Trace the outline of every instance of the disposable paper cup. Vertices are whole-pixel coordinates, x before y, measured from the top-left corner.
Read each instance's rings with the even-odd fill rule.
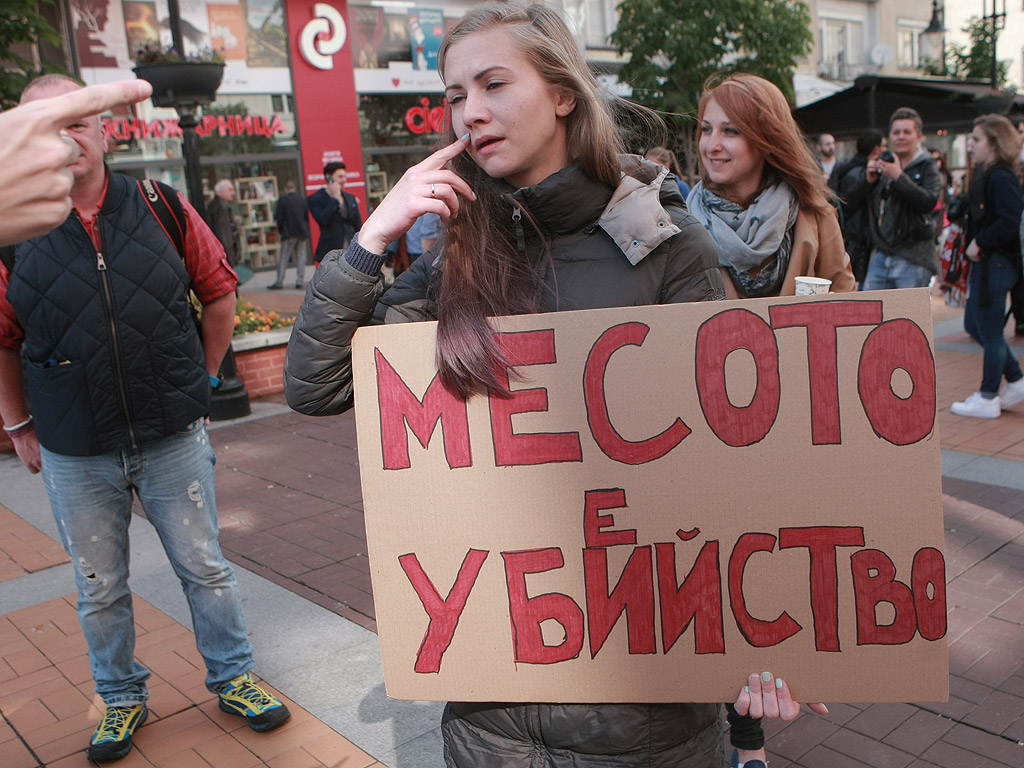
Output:
[[[800,296],[822,294],[828,293],[831,285],[831,281],[827,279],[809,276],[797,276],[795,279],[795,295]]]

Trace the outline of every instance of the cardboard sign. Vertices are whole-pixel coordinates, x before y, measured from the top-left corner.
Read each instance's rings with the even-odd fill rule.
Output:
[[[512,399],[479,396],[461,402],[441,386],[434,363],[435,323],[362,328],[356,336],[353,359],[362,488],[378,627],[388,696],[422,700],[606,702],[732,701],[749,673],[769,670],[784,678],[802,701],[937,701],[949,696],[941,487],[930,303],[925,289],[612,309],[502,318],[494,323],[515,367]]]

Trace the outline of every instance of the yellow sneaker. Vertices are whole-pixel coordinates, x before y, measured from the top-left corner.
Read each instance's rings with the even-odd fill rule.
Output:
[[[108,708],[92,736],[87,754],[88,759],[95,762],[113,761],[125,757],[132,748],[132,735],[146,720],[148,713],[145,703],[133,706]]]
[[[290,712],[282,702],[269,694],[266,690],[254,683],[248,672],[230,681],[226,689],[218,693],[219,705],[222,710],[245,718],[252,729],[258,732],[268,731],[281,725],[290,717]]]

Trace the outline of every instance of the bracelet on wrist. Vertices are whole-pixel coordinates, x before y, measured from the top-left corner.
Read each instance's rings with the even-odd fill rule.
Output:
[[[33,419],[32,415],[29,415],[27,419],[17,424],[9,426],[5,425],[3,426],[3,430],[9,434],[17,431],[23,428],[32,423]]]
[[[9,438],[14,439],[19,438],[30,432],[34,431],[34,426],[33,419],[30,415],[28,419],[16,425],[9,427],[4,425],[3,429]]]

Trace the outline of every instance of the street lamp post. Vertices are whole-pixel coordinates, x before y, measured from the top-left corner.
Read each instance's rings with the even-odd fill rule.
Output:
[[[208,100],[184,100],[175,102],[174,106],[179,115],[179,126],[182,131],[186,181],[191,204],[203,218],[207,218],[203,194],[198,141],[196,131],[200,109]],[[232,349],[229,345],[218,372],[222,384],[212,393],[210,417],[213,422],[246,416],[251,412],[249,395],[243,382],[238,375]],[[178,0],[168,0],[169,23],[173,46],[181,55],[185,54],[181,32],[181,22]]]
[[[926,58],[939,60],[940,65],[940,74],[944,76],[948,74],[945,57],[944,5],[940,7],[937,0],[932,1],[932,14],[929,24],[921,34],[922,41],[927,45],[928,53]]]
[[[998,32],[1005,26],[1006,10],[1006,0],[1001,1],[1002,10],[999,10],[1000,0],[992,0],[990,14],[988,0],[983,0],[983,21],[991,23],[991,82],[992,88],[997,89],[999,86],[998,63],[996,52],[996,47]]]

